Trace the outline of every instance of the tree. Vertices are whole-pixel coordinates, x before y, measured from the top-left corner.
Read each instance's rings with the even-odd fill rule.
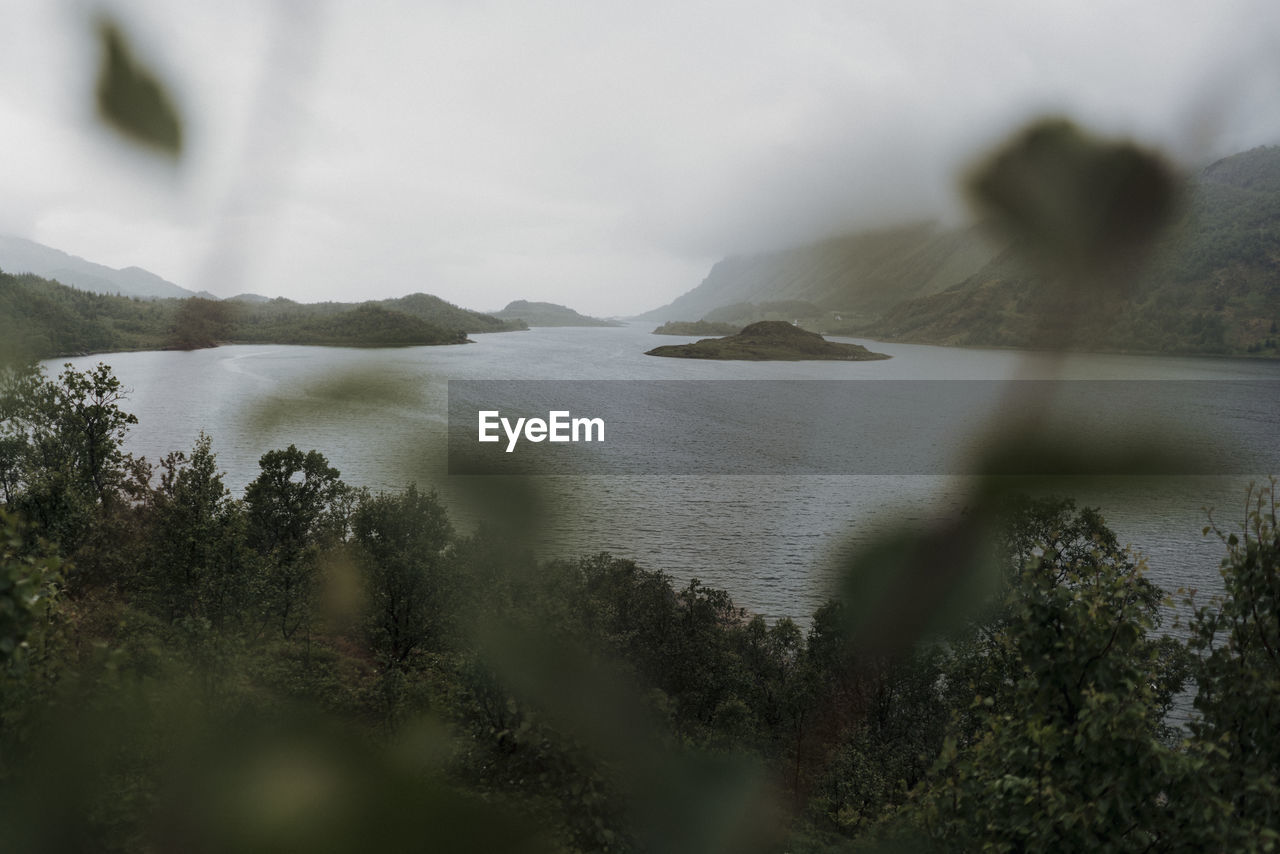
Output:
[[[364,496],[352,516],[352,539],[357,551],[367,590],[369,606],[368,634],[373,648],[388,660],[401,665],[434,635],[441,615],[442,570],[453,531],[445,510],[434,493],[422,494],[411,484],[404,493]]]
[[[137,423],[137,418],[120,407],[128,393],[104,363],[82,373],[68,363],[56,381],[37,381],[30,375],[18,377],[11,400],[8,436],[26,441],[21,449],[15,441],[6,444],[6,457],[22,456],[6,476],[12,496],[11,503],[68,553],[76,550],[105,509],[109,508],[127,477],[130,459],[122,449],[129,426]]]
[[[1194,610],[1189,645],[1196,654],[1192,671],[1198,687],[1195,706],[1202,716],[1191,724],[1196,738],[1208,749],[1218,792],[1229,801],[1230,829],[1239,836],[1241,851],[1246,840],[1260,848],[1268,839],[1273,846],[1280,845],[1280,722],[1280,541],[1273,480],[1267,487],[1251,492],[1251,508],[1239,534],[1225,533],[1212,524],[1205,532],[1216,531],[1228,549],[1221,568],[1226,595]]]
[[[222,481],[209,437],[201,432],[189,457],[181,452],[172,453],[163,460],[159,487],[153,491],[147,554],[148,569],[142,585],[145,598],[152,611],[171,621],[193,616],[207,619],[217,628],[241,614],[248,600],[251,563],[246,547],[242,515]]]
[[[0,498],[8,505],[13,504],[25,487],[30,460],[32,431],[37,420],[37,404],[41,387],[45,382],[42,368],[35,362],[23,364],[9,363],[0,364]]]
[[[41,544],[35,550],[26,546],[21,520],[15,515],[0,509],[0,681],[11,667],[21,664],[28,653],[28,639],[37,629],[40,619],[56,600],[62,569],[62,562]]]
[[[1115,538],[1092,510],[1073,515],[1071,501],[1051,500],[1017,505],[1007,543],[1012,576],[1009,592],[978,643],[953,673],[957,700],[967,697],[916,813],[938,846],[950,850],[1201,850],[1204,812],[1217,808],[1195,785],[1197,760],[1164,741],[1163,713],[1173,686],[1162,657],[1169,647],[1148,637],[1159,622],[1159,591],[1143,577],[1143,564],[1115,546]]]
[[[318,451],[302,452],[292,444],[286,449],[267,452],[259,460],[261,473],[245,490],[248,543],[266,560],[265,595],[269,617],[274,618],[283,637],[289,638],[307,621],[309,603],[314,587],[317,555],[326,547],[342,538],[345,521],[338,509],[347,490],[338,473]]]
[[[106,364],[100,362],[92,370],[81,373],[66,363],[57,383],[53,388],[53,422],[63,445],[69,453],[71,463],[82,485],[93,490],[99,503],[106,503],[121,474],[122,444],[129,426],[137,423],[137,417],[123,411],[119,404],[127,398],[127,393]]]

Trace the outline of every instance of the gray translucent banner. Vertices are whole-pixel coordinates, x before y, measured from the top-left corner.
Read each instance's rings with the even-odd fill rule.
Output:
[[[1280,381],[1198,381],[772,381],[500,381],[449,381],[449,470],[451,474],[579,474],[583,475],[774,474],[923,475],[988,473],[1013,475],[1112,474],[1246,474],[1258,477],[1280,472]]]

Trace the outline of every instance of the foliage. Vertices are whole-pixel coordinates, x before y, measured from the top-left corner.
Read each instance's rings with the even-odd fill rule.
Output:
[[[289,638],[309,621],[319,552],[344,536],[345,521],[335,513],[347,488],[339,479],[339,474],[318,451],[302,452],[291,444],[287,449],[267,452],[258,462],[262,472],[245,490],[247,541],[266,563],[264,598],[268,613],[283,637]]]
[[[176,158],[181,155],[183,146],[182,120],[172,99],[162,83],[135,55],[119,26],[108,18],[99,22],[98,33],[103,52],[103,57],[96,95],[99,112],[104,120],[135,141]]]
[[[1193,673],[1199,687],[1194,704],[1202,717],[1191,724],[1194,735],[1210,752],[1212,773],[1218,793],[1230,804],[1229,821],[1235,831],[1256,846],[1280,844],[1280,712],[1280,531],[1277,527],[1274,480],[1267,486],[1251,492],[1249,513],[1239,532],[1226,533],[1214,527],[1228,551],[1222,565],[1226,596],[1195,609],[1191,622],[1189,645],[1196,655]]]
[[[5,672],[25,664],[31,647],[29,642],[41,619],[48,617],[57,598],[62,569],[61,562],[44,548],[31,549],[28,545],[18,516],[0,508],[0,680]]]
[[[101,364],[82,373],[68,364],[56,381],[45,381],[39,372],[26,371],[13,376],[9,388],[9,416],[5,428],[5,481],[11,504],[68,551],[74,551],[90,534],[96,520],[100,522],[112,509],[127,479],[130,460],[122,449],[123,438],[137,418],[121,408],[127,394],[108,366]]]
[[[419,493],[413,485],[400,495],[363,496],[351,519],[352,539],[365,580],[371,617],[368,628],[372,650],[394,664],[403,665],[412,653],[439,635],[439,624],[442,618],[442,570],[447,558],[446,549],[452,537],[452,528],[436,495]]]
[[[255,565],[247,544],[245,517],[233,503],[218,471],[210,437],[201,434],[189,457],[181,452],[170,454],[162,463],[159,484],[151,493],[144,574],[138,586],[140,599],[153,613],[171,622],[193,618],[207,620],[215,629],[244,618],[250,610]]]
[[[1170,744],[1163,720],[1173,693],[1181,686],[1182,662],[1165,656],[1178,649],[1148,636],[1159,624],[1160,592],[1144,578],[1143,565],[1121,550],[1094,510],[1073,515],[1070,501],[1022,502],[1015,505],[1004,539],[1009,589],[999,609],[980,626],[975,638],[957,648],[957,667],[952,671],[955,719],[932,777],[911,817],[921,823],[937,847],[949,850],[1198,850],[1219,828],[1202,820],[1201,807],[1213,812],[1218,804],[1196,788],[1196,757]]]

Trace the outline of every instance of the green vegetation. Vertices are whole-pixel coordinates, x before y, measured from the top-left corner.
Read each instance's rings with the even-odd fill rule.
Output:
[[[979,271],[996,253],[974,228],[946,229],[930,223],[916,223],[893,228],[839,236],[801,247],[774,252],[728,257],[716,263],[701,284],[666,306],[642,315],[642,319],[658,321],[686,317],[745,323],[766,319],[796,320],[808,317],[822,320],[832,326],[802,325],[826,333],[842,323],[866,322],[906,299],[937,293]],[[718,315],[719,310],[732,312],[729,316]],[[789,301],[803,305],[785,307]]]
[[[1062,500],[1000,502],[994,478],[984,479],[964,517],[938,526],[918,521],[870,545],[847,572],[842,597],[816,612],[807,633],[788,619],[771,625],[734,607],[729,595],[604,555],[540,565],[519,549],[519,514],[496,512],[488,528],[460,537],[435,498],[413,489],[378,496],[346,486],[319,452],[270,451],[242,501],[226,493],[208,437],[152,467],[121,452],[130,417],[109,368],[49,378],[6,366],[0,381],[0,817],[0,849],[22,851],[354,851],[415,849],[494,851],[1269,851],[1279,847],[1280,727],[1279,547],[1273,484],[1255,494],[1246,523],[1225,537],[1224,597],[1194,610],[1187,644],[1159,636],[1159,593],[1095,513]],[[1160,212],[1137,194],[1093,192],[1127,185],[1126,175],[1159,175],[1142,153],[1066,131],[1011,184],[1031,194],[1005,210],[1006,225],[1033,226],[1060,199],[1043,186],[1069,187],[1070,210],[1050,228],[1026,228],[1023,265],[1078,228]],[[868,294],[889,294],[896,283],[958,281],[946,271],[974,262],[949,236],[906,231],[850,241]],[[152,123],[182,125],[163,88],[104,25],[109,54],[101,79],[106,120],[176,158],[182,149]],[[79,312],[66,297],[43,306],[64,325],[6,312],[5,342],[60,347],[67,338],[136,334]],[[1126,229],[1057,246],[1063,267],[1094,268],[1143,242]],[[1077,309],[1090,283],[1049,273],[1026,316],[1042,328],[1059,304]],[[1185,734],[1168,729],[1165,712],[1190,673],[1200,716]],[[238,321],[196,304],[179,330],[195,341]],[[988,595],[958,623],[950,600],[985,578]],[[1200,318],[1195,334],[1231,346],[1229,322]],[[531,496],[505,481],[485,494],[509,507]],[[838,262],[796,283],[837,282],[853,268]],[[1071,453],[1012,433],[1003,436],[1020,451]],[[1245,167],[1214,170],[1230,185],[1258,186]],[[1223,279],[1223,309],[1237,296]]]
[[[749,325],[736,334],[721,338],[708,338],[689,344],[661,346],[648,351],[646,355],[700,359],[765,361],[779,360],[822,360],[865,361],[891,358],[885,354],[875,353],[860,345],[825,341],[819,334],[801,329],[785,321],[762,321]]]
[[[653,334],[662,334],[682,336],[717,336],[732,335],[741,331],[742,325],[727,323],[718,323],[705,320],[697,321],[668,321],[653,330]]]
[[[471,312],[425,294],[359,304],[332,303],[302,304],[283,299],[255,302],[240,300],[217,301],[201,298],[145,300],[84,292],[28,274],[13,275],[0,272],[0,338],[7,354],[29,358],[44,358],[90,352],[143,349],[191,349],[226,344],[300,344],[354,346],[391,346],[465,343],[467,333],[506,331],[525,328],[524,324]]]
[[[1223,536],[1225,596],[1195,609],[1186,642],[1159,633],[1163,595],[1096,513],[1063,499],[1006,499],[984,559],[994,571],[985,606],[941,633],[900,643],[867,634],[867,598],[835,599],[814,613],[807,632],[788,618],[769,623],[734,606],[730,595],[604,554],[540,564],[493,526],[460,535],[435,495],[414,489],[377,494],[347,486],[319,452],[290,448],[266,453],[242,500],[227,494],[209,437],[153,466],[120,450],[132,418],[109,367],[45,378],[37,369],[7,371],[1,393],[4,502],[0,526],[0,839],[7,850],[299,850],[357,851],[417,838],[465,850],[655,851],[1020,850],[1268,850],[1278,842],[1280,642],[1275,615],[1280,564],[1273,485],[1256,492],[1247,525]],[[1199,717],[1188,730],[1171,729],[1166,714],[1191,675]]]
[[[941,293],[903,302],[863,329],[864,335],[942,344],[1041,347],[1045,333],[1042,318],[1078,316],[1070,346],[1080,349],[1181,353],[1280,355],[1274,328],[1280,313],[1280,289],[1276,288],[1275,266],[1280,250],[1280,147],[1254,149],[1215,163],[1185,185],[1183,207],[1169,230],[1154,242],[1148,265],[1131,267],[1119,283],[1096,279],[1104,288],[1085,304],[1076,304],[1041,271],[1008,252],[972,276]]]
[[[780,252],[728,258],[716,264],[702,284],[669,305],[642,316],[647,319],[690,317],[743,324],[765,319],[792,320],[813,331],[933,344],[1143,352],[1280,355],[1280,290],[1276,286],[1276,259],[1280,257],[1280,147],[1268,147],[1230,156],[1181,181],[1148,180],[1163,193],[1159,215],[1145,226],[1149,244],[1141,252],[1112,257],[1108,239],[1123,244],[1136,226],[1119,210],[1113,219],[1094,220],[1073,243],[1049,247],[1013,221],[1026,220],[1034,200],[1004,199],[1007,227],[997,243],[988,242],[974,229],[945,229],[923,225],[846,236]],[[1096,161],[1091,154],[1071,155],[1088,148],[1087,141],[1063,139],[1065,152],[1057,161],[1061,178],[1042,187],[1046,198],[1058,200],[1044,220],[1062,242],[1072,220],[1084,212],[1080,194],[1105,199],[1128,189],[1099,184],[1122,179],[1140,160],[1118,152]],[[1095,253],[1119,264],[1082,275]],[[1064,318],[1075,318],[1067,341],[1055,341]],[[988,192],[1018,194],[1016,174],[1007,188],[993,183]],[[1058,121],[1044,131],[1046,140],[1066,126]],[[1070,265],[1071,287],[1060,281]]]
[[[524,323],[531,327],[558,327],[573,326],[596,327],[613,327],[623,325],[617,322],[583,315],[565,306],[547,302],[534,302],[523,300],[515,300],[499,311],[493,313],[494,317],[507,321]]]

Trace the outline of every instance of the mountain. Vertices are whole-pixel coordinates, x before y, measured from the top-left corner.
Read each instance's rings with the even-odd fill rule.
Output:
[[[554,327],[575,326],[608,327],[623,325],[616,322],[583,315],[565,306],[547,302],[535,302],[523,300],[515,300],[499,311],[493,313],[495,317],[507,320],[520,320],[532,327]]]
[[[776,252],[730,257],[716,263],[701,284],[669,304],[641,315],[640,319],[657,321],[706,319],[725,322],[770,319],[767,308],[764,317],[750,317],[750,312],[736,311],[732,317],[711,314],[726,307],[797,301],[815,306],[820,313],[835,312],[844,322],[876,316],[904,299],[940,291],[978,271],[996,252],[973,228],[947,229],[926,222],[889,229],[834,237],[806,246]],[[773,319],[796,319],[798,315],[784,309]]]
[[[196,294],[135,265],[122,269],[114,269],[23,238],[0,235],[0,270],[12,273],[30,273],[86,291],[102,294],[118,294],[149,299],[190,297]]]
[[[872,337],[928,343],[986,346],[1036,347],[1047,319],[1061,326],[1069,319],[1063,312],[1088,313],[1073,324],[1073,348],[1157,352],[1280,355],[1278,325],[1280,318],[1280,147],[1263,147],[1217,161],[1187,181],[1181,215],[1155,247],[1150,263],[1125,283],[1125,290],[1091,306],[1072,306],[1060,291],[1020,265],[1014,252],[1006,251],[945,291],[904,301],[858,331]]]
[[[1179,215],[1155,247],[1148,262],[1103,299],[1083,302],[1069,297],[1021,265],[1016,247],[990,243],[974,228],[949,229],[922,224],[838,237],[784,251],[726,258],[715,265],[701,284],[668,305],[642,315],[642,319],[747,323],[767,319],[791,320],[810,330],[925,343],[974,346],[1043,347],[1048,333],[1062,332],[1074,349],[1156,352],[1280,355],[1280,147],[1263,147],[1219,160],[1186,180]]]

